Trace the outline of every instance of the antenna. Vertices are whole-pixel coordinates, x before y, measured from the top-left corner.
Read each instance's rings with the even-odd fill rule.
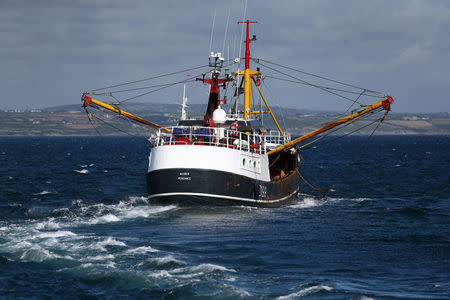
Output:
[[[239,59],[240,60],[240,59],[241,57],[241,52],[242,46],[241,48],[242,43],[244,27],[244,26],[243,24],[241,31],[241,36],[239,46]],[[244,12],[243,19],[241,20],[245,20],[246,18],[247,1],[247,0],[245,1]],[[239,60],[239,64],[238,65],[238,69],[239,71],[240,62],[240,61]]]
[[[243,25],[241,30],[241,34],[239,46],[239,52],[238,63],[238,67],[237,71],[239,72],[240,70],[241,52],[242,46],[241,48],[242,43],[244,27],[244,25]],[[248,2],[247,0],[245,1],[244,12],[243,19],[241,20],[245,20],[246,16],[247,2]],[[236,100],[236,114],[238,110],[238,102],[239,96],[237,96],[235,102]]]
[[[225,45],[227,34],[229,23],[230,13],[230,9],[228,9],[228,14],[227,21],[226,25],[224,38],[222,52],[224,55],[225,51]],[[227,58],[229,58],[228,56]]]
[[[213,38],[214,27],[216,14],[216,10],[215,8],[214,13],[212,26],[211,33],[210,42],[209,53],[207,54],[211,53],[212,44]]]
[[[183,94],[182,109],[181,116],[180,120],[186,120],[187,118],[186,110],[187,104],[187,100],[188,100],[186,96],[186,86],[184,83]]]

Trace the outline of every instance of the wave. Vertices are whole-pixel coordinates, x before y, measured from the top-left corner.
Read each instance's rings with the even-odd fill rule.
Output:
[[[78,173],[81,174],[85,174],[89,173],[89,170],[85,169],[80,169],[82,170],[73,170],[73,171]]]
[[[147,197],[131,196],[117,204],[99,204],[87,205],[81,200],[74,200],[71,207],[60,208],[53,210],[51,214],[45,218],[16,224],[11,223],[0,228],[0,253],[6,254],[8,259],[15,260],[40,262],[48,260],[61,259],[70,259],[85,263],[96,263],[100,260],[99,253],[103,253],[102,260],[113,260],[112,255],[150,255],[159,251],[148,245],[127,249],[130,247],[122,239],[110,236],[102,237],[94,235],[77,233],[76,229],[88,225],[117,222],[130,219],[147,217],[175,209],[177,206],[161,206],[141,205],[148,202]],[[93,259],[84,259],[94,253]],[[115,253],[118,248],[123,248],[119,254]]]
[[[178,207],[174,205],[168,206],[153,206],[149,205],[128,207],[120,203],[117,205],[110,205],[106,207],[99,207],[99,214],[88,220],[79,220],[78,223],[81,224],[101,224],[124,221],[131,219],[143,218],[147,218],[153,215],[172,210]],[[112,211],[104,215],[101,214],[105,211]]]
[[[77,210],[79,214],[75,217],[49,217],[43,220],[32,220],[6,226],[0,226],[0,252],[8,264],[13,261],[42,263],[60,274],[67,274],[74,278],[86,279],[92,282],[108,282],[116,285],[123,285],[128,289],[136,286],[140,289],[152,286],[158,286],[164,289],[169,288],[181,291],[194,289],[198,282],[209,282],[212,289],[221,291],[231,298],[242,297],[248,297],[251,293],[226,284],[236,281],[237,270],[211,262],[194,263],[180,253],[161,250],[155,248],[147,242],[136,245],[136,238],[115,236],[103,233],[91,227],[91,222],[103,217],[108,222],[118,221],[114,218],[136,217],[135,209],[147,209],[147,211],[139,216],[155,214],[176,209],[176,206],[164,207],[145,206],[141,204],[148,200],[144,197],[130,197],[120,203],[108,205],[104,204],[87,205],[81,201],[73,201],[71,210]],[[77,226],[82,223],[88,226]]]
[[[300,291],[276,298],[276,299],[281,300],[293,299],[301,297],[315,293],[326,291],[328,292],[333,290],[333,288],[325,285],[316,285],[318,286],[313,286],[305,288],[301,290]]]
[[[175,205],[165,206],[150,205],[147,197],[141,196],[129,196],[127,199],[115,204],[107,204],[103,203],[87,204],[81,199],[73,200],[70,207],[55,208],[49,212],[43,212],[39,211],[39,217],[44,218],[39,226],[50,226],[52,228],[64,226],[77,226],[103,224],[125,221],[132,219],[148,218],[169,211],[179,208]],[[34,208],[28,213],[32,213]]]
[[[160,251],[150,246],[140,246],[142,247],[133,248],[135,249],[130,249],[125,252],[128,254],[143,254],[159,252]]]
[[[53,194],[57,194],[57,192],[50,191],[44,190],[38,193],[34,193],[33,195],[42,195]]]
[[[108,251],[106,247],[109,246],[113,246],[126,247],[126,245],[124,242],[116,240],[115,238],[111,237],[107,237],[107,238],[100,241],[94,244],[92,248],[96,250],[99,250],[103,252],[107,252]]]

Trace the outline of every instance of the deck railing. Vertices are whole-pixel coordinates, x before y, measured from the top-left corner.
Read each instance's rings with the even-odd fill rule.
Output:
[[[266,144],[276,144],[280,145],[290,140],[290,137],[284,137],[278,132],[272,132],[261,134],[255,134],[242,132],[221,127],[204,127],[182,126],[169,127],[171,132],[169,133],[159,130],[157,131],[156,135],[150,138],[153,147],[172,145],[198,145],[207,146],[224,147],[256,153],[262,154],[267,153]]]

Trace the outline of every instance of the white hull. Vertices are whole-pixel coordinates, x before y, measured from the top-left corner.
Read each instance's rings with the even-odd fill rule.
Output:
[[[270,182],[269,163],[267,154],[258,154],[243,150],[234,149],[225,147],[215,147],[200,145],[169,145],[165,146],[154,147],[150,153],[149,160],[149,165],[148,172],[165,169],[195,169],[212,170],[225,172],[243,176],[253,179]],[[184,177],[181,174],[180,178]]]

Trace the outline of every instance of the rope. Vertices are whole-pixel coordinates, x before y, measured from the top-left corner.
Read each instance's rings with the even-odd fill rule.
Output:
[[[299,170],[299,175],[300,177],[311,189],[319,191],[327,191],[331,189],[333,185],[328,186],[330,187],[324,188],[318,188],[314,186],[306,180],[303,176]]]

